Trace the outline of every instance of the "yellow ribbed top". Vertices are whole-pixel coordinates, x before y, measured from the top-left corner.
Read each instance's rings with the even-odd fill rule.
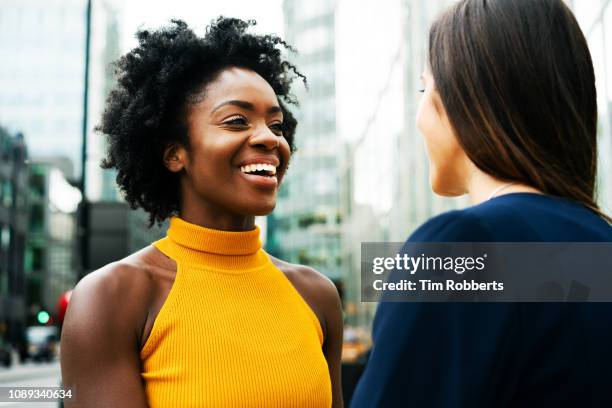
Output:
[[[166,237],[154,243],[157,248],[177,263],[176,277],[168,296],[155,321],[150,335],[141,351],[142,374],[150,407],[330,407],[332,399],[328,367],[322,351],[323,334],[317,317],[283,273],[275,267],[261,247],[258,227],[251,231],[231,232],[209,229],[189,223],[177,217],[172,217]]]

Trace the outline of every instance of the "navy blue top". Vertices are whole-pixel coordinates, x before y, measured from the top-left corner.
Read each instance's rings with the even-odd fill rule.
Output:
[[[351,408],[393,407],[612,407],[612,303],[417,303],[383,302],[379,306],[373,325],[373,347],[368,364],[352,399]],[[408,240],[415,242],[612,242],[612,227],[600,217],[580,204],[568,200],[531,193],[513,193],[497,197],[467,209],[445,213],[432,219],[419,228]]]

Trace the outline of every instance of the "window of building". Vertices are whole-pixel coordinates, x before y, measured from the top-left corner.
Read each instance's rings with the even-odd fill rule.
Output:
[[[31,248],[31,269],[34,271],[38,271],[42,269],[43,269],[44,263],[44,248],[35,246]]]
[[[1,227],[0,232],[0,248],[4,253],[8,252],[8,248],[9,250],[11,236],[9,227],[5,225]]]
[[[30,176],[30,190],[35,196],[40,198],[44,197],[45,193],[45,175],[34,170]]]
[[[13,200],[13,189],[12,184],[10,180],[5,180],[2,184],[2,188],[3,192],[2,191],[3,205],[6,207],[11,207]]]
[[[29,227],[30,231],[35,232],[39,232],[43,230],[44,226],[44,208],[42,204],[33,204],[30,208]]]

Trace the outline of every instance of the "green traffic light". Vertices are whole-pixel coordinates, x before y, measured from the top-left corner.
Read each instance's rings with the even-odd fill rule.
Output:
[[[37,315],[37,319],[40,324],[45,324],[49,321],[50,317],[49,313],[45,311],[39,311]]]

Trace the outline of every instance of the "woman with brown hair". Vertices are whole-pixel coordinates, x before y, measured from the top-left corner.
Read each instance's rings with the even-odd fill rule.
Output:
[[[595,199],[597,159],[597,117],[595,77],[587,43],[572,13],[561,0],[461,0],[440,16],[430,29],[428,65],[423,75],[424,89],[416,120],[428,150],[432,190],[443,196],[469,195],[472,206],[463,210],[447,212],[424,223],[407,242],[612,242],[610,219],[598,206]],[[507,407],[612,406],[611,378],[612,355],[612,303],[539,304],[517,303],[478,304],[462,303],[414,303],[382,302],[373,325],[374,346],[368,365],[354,396],[352,407]]]

